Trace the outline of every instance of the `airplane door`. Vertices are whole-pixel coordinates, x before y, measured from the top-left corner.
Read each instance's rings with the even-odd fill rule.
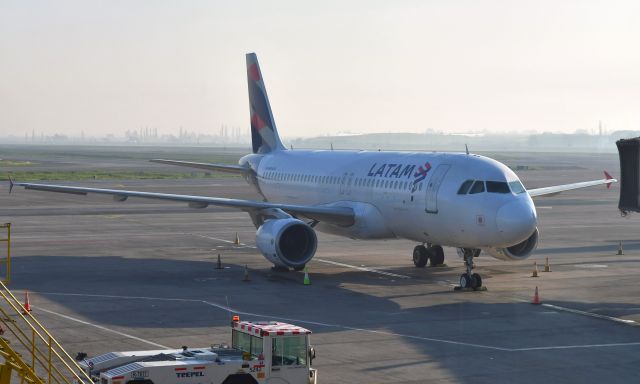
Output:
[[[342,177],[341,179],[340,190],[340,194],[343,194],[350,195],[351,191],[351,188],[354,174],[352,173],[345,172]]]
[[[431,177],[430,177],[426,187],[426,197],[425,212],[438,214],[437,200],[437,196],[439,189],[446,174],[450,168],[450,164],[440,164],[435,170]]]

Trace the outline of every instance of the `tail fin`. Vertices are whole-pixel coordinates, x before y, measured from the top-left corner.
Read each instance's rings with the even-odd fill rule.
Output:
[[[286,149],[280,140],[272,113],[256,54],[250,53],[246,55],[248,89],[250,106],[252,141],[253,153],[266,153],[278,150],[284,150]]]

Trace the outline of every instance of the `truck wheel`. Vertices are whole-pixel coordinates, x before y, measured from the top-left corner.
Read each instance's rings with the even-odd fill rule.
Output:
[[[230,375],[224,380],[222,384],[258,384],[257,382],[251,375],[247,374],[234,374]]]

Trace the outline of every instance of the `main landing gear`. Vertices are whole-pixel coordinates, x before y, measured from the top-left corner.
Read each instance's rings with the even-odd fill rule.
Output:
[[[444,263],[444,252],[442,247],[438,245],[427,244],[427,246],[423,245],[419,245],[414,248],[413,253],[413,261],[416,267],[422,268],[426,266],[429,260],[431,262],[431,266],[435,266],[440,265]]]
[[[476,273],[472,273],[474,266],[473,259],[479,255],[481,251],[480,249],[464,248],[458,248],[458,254],[463,257],[466,268],[466,273],[462,274],[460,278],[460,289],[478,289],[482,287],[482,279],[480,275]]]

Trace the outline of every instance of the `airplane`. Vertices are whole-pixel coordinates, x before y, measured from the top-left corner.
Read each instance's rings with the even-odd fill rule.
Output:
[[[157,199],[187,203],[191,208],[205,208],[211,205],[238,209],[248,213],[257,229],[255,246],[275,268],[301,270],[315,255],[318,243],[315,230],[356,239],[405,239],[417,242],[412,255],[416,267],[442,264],[444,260],[443,246],[454,247],[464,260],[466,270],[460,277],[460,287],[477,289],[483,286],[481,275],[473,272],[475,259],[482,251],[500,260],[524,260],[536,249],[538,241],[537,214],[532,198],[552,195],[569,190],[618,182],[605,171],[605,179],[526,190],[516,174],[507,166],[491,158],[466,152],[461,153],[309,150],[287,150],[278,134],[256,53],[248,53],[246,59],[252,141],[252,152],[241,158],[238,165],[232,165],[156,159],[152,162],[240,174],[264,201],[188,195],[17,182],[10,178],[10,191],[16,185],[32,190],[86,195],[90,193],[112,195],[115,201],[123,202],[130,197]]]

